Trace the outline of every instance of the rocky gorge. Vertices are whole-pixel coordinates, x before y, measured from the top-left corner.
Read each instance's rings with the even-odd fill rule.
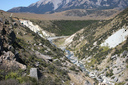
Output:
[[[128,83],[128,26],[128,8],[113,18],[109,20],[85,21],[68,21],[68,23],[65,21],[52,21],[30,20],[22,18],[14,17],[10,17],[6,15],[6,12],[2,12],[0,16],[1,17],[0,22],[0,84],[4,84],[21,85],[47,85],[45,84],[52,85],[127,85]],[[86,23],[86,26],[82,25]],[[75,31],[71,31],[72,28]]]
[[[127,72],[123,74],[121,73],[127,69],[126,67],[127,63],[126,65],[125,63],[128,58],[127,55],[128,57],[128,52],[126,51],[125,51],[118,56],[119,55],[114,55],[110,57],[109,57],[113,62],[106,68],[100,71],[98,70],[91,70],[91,71],[86,68],[85,67],[85,66],[82,60],[80,60],[76,57],[75,57],[74,53],[68,50],[66,50],[66,47],[62,46],[64,47],[57,47],[60,48],[64,51],[65,51],[66,55],[65,56],[74,64],[81,68],[81,69],[85,75],[87,75],[91,78],[96,79],[99,83],[100,84],[109,84],[113,85],[117,82],[119,82],[123,80],[122,77],[123,75],[127,75]],[[50,37],[46,39],[49,40],[51,43],[52,44],[55,46],[58,46],[52,42],[57,39],[61,39],[66,37],[68,36],[59,36],[61,37],[56,36],[54,37]],[[109,68],[111,73],[112,74],[107,74],[109,73],[108,72]],[[112,69],[114,70],[111,71],[111,69]],[[89,62],[89,60],[86,61]],[[112,76],[110,77],[109,75],[110,75]],[[89,84],[90,83],[86,84],[89,85]],[[127,83],[124,84],[127,85]],[[108,57],[107,55],[106,57]],[[123,56],[125,57],[122,57]],[[120,58],[121,57],[123,58]]]

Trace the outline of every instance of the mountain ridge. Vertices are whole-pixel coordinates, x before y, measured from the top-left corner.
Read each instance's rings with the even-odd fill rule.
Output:
[[[3,67],[0,66],[0,84],[4,84],[4,82],[8,82],[9,84],[13,83],[8,80],[13,78],[15,79],[15,83],[17,79],[19,84],[20,85],[24,84],[27,85],[27,81],[29,82],[30,80],[30,85],[33,84],[38,84],[40,85],[45,84],[52,85],[50,84],[59,85],[69,85],[74,83],[76,85],[87,85],[93,81],[92,84],[96,84],[121,85],[127,85],[128,83],[128,36],[125,37],[126,39],[117,45],[113,48],[109,48],[109,46],[102,46],[101,44],[108,38],[119,31],[121,30],[119,29],[126,28],[122,31],[127,32],[128,32],[128,8],[122,12],[114,17],[113,19],[107,20],[101,20],[97,22],[93,23],[88,26],[81,27],[80,31],[75,32],[74,34],[68,37],[65,37],[65,39],[60,41],[58,40],[53,41],[53,43],[50,40],[42,38],[43,37],[39,35],[44,34],[43,27],[36,26],[40,23],[42,24],[40,25],[45,25],[46,29],[51,27],[48,26],[52,23],[47,21],[41,23],[41,21],[40,21],[36,23],[32,22],[32,20],[28,20],[25,18],[11,17],[9,16],[11,13],[5,12],[5,13],[1,12],[0,19],[0,55],[0,62],[1,63]],[[29,77],[28,78],[29,72],[31,69],[29,68],[36,68],[42,73],[41,77],[38,82],[37,82]],[[82,67],[83,67],[87,69],[87,74],[83,72],[83,75],[81,71],[83,69],[78,68],[66,58],[69,53],[69,57],[74,63],[80,66],[82,62]],[[21,69],[14,71],[15,69],[6,70],[5,66],[10,66],[8,67],[14,66],[16,69],[18,65],[18,68],[21,67],[21,64],[25,65],[26,65],[25,69],[23,72]],[[56,42],[61,46],[62,43],[64,47],[67,51],[65,52],[59,48],[58,49],[59,46],[55,43],[54,42]],[[22,63],[20,64],[16,64],[11,65],[10,63],[12,61]],[[62,22],[58,21],[57,21],[56,25],[57,24],[61,25]],[[67,22],[67,23],[74,31],[74,27],[72,26]],[[18,61],[18,57],[15,55],[19,54],[20,61]],[[86,77],[92,79],[90,80],[86,79]],[[63,27],[69,28],[66,26],[59,27],[61,28]],[[78,24],[78,21],[77,24],[73,23],[72,25],[75,24],[74,26]],[[10,61],[7,63],[2,61]],[[6,13],[9,14],[6,17]],[[55,24],[53,27],[56,28]],[[72,22],[74,21],[70,21],[68,22]],[[30,71],[30,75],[31,77],[31,73]],[[64,24],[66,24],[65,21]],[[80,26],[77,27],[80,28]],[[39,28],[41,27],[42,29]],[[1,42],[2,39],[2,44]]]
[[[10,12],[27,12],[40,14],[49,13],[59,12],[67,10],[76,9],[97,9],[95,10],[104,9],[123,9],[127,7],[128,5],[128,0],[56,0],[58,1],[52,0],[41,0],[37,2],[32,4],[27,7],[19,7],[13,8],[7,11]]]

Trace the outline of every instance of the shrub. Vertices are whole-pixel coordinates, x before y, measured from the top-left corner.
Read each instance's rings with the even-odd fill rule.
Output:
[[[125,67],[128,68],[128,65]]]
[[[15,72],[10,72],[9,74],[5,76],[5,78],[6,80],[11,78],[14,79],[12,78],[16,79],[18,76],[19,75]]]
[[[56,64],[58,66],[62,66],[61,62],[58,60],[57,60],[53,63]]]
[[[121,83],[115,83],[115,85],[124,85],[126,83],[123,82],[119,82]]]
[[[71,66],[69,69],[73,71],[75,71],[75,66]]]
[[[54,73],[55,67],[55,65],[54,67],[51,63],[48,67],[50,73]]]
[[[106,73],[107,78],[108,77],[111,77],[113,74],[113,70],[111,69],[110,68],[109,72]]]

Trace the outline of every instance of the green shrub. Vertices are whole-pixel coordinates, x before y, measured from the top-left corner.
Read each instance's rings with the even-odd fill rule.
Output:
[[[57,60],[53,63],[56,64],[58,66],[62,66],[61,62],[58,60]]]
[[[126,83],[123,82],[119,82],[121,83],[115,83],[115,85],[124,85]]]
[[[113,74],[113,70],[111,69],[108,71],[110,72],[106,72],[106,76],[109,77],[111,77]]]
[[[14,77],[14,79],[18,78],[18,74],[15,72],[10,72],[9,74],[5,76],[5,80],[12,78],[13,79]]]
[[[76,71],[75,66],[71,66],[69,69],[73,71],[75,71],[75,69]]]
[[[126,68],[128,68],[128,65],[126,65]]]

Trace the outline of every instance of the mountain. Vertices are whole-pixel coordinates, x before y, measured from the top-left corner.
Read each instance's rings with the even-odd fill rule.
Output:
[[[14,17],[10,17],[10,13],[5,12],[1,11],[0,18],[0,84],[3,85],[48,85],[72,85],[70,84],[79,85],[103,85],[128,85],[128,7],[123,11],[117,15],[113,18],[109,20],[85,21],[63,21],[65,20],[60,21],[28,20],[25,18]],[[61,36],[59,38],[56,34]],[[70,36],[64,36],[68,34]]]
[[[7,11],[10,12],[27,12],[40,14],[49,13],[59,12],[61,11],[75,9],[96,9],[94,10],[98,9],[96,10],[101,9],[115,9],[113,8],[119,9],[123,9],[127,7],[128,7],[128,0],[41,0],[37,2],[32,4],[27,7],[19,7],[13,8]]]

